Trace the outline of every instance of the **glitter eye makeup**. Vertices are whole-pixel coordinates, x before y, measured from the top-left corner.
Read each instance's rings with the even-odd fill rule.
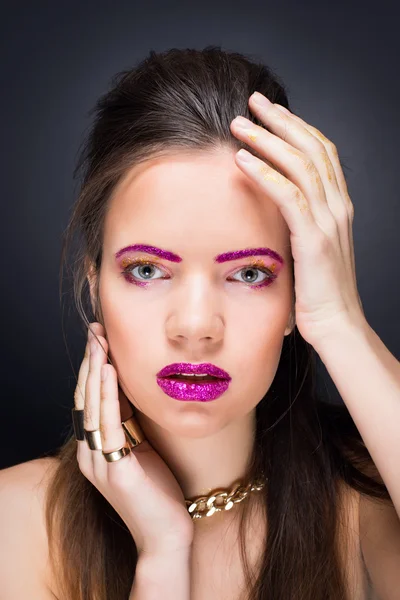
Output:
[[[131,272],[137,267],[149,267],[150,269],[154,267],[157,269],[161,270],[161,268],[157,266],[157,262],[154,261],[152,262],[142,257],[136,258],[125,258],[121,261],[120,265],[122,268],[121,274],[128,283],[132,283],[139,286],[144,287],[150,283],[155,279],[147,280],[138,280]],[[156,278],[159,279],[165,279],[168,277]]]
[[[259,247],[257,248],[249,248],[227,252],[214,257],[214,261],[218,263],[223,263],[229,261],[237,260],[241,258],[253,256],[268,256],[282,265],[284,265],[284,259],[277,252],[270,248]],[[115,259],[118,260],[124,255],[129,252],[143,252],[154,255],[170,262],[181,262],[183,259],[178,255],[168,250],[145,244],[133,244],[119,250],[115,255]]]
[[[161,277],[145,280],[141,280],[137,278],[137,275],[133,275],[132,271],[138,267],[142,267],[155,268],[163,271],[156,261],[150,261],[142,257],[136,258],[125,258],[121,261],[120,265],[122,268],[121,274],[127,282],[143,287],[147,287],[152,281],[159,279],[163,280],[168,279],[170,274],[167,272],[167,277]],[[235,281],[239,283],[243,283],[253,289],[260,289],[270,285],[274,282],[278,275],[274,273],[276,267],[276,263],[274,263],[268,267],[263,260],[257,259],[259,260],[254,260],[249,264],[235,270],[232,274],[254,271],[258,271],[265,274],[266,278],[260,282],[256,282],[257,286],[253,282],[247,283],[243,280],[231,279],[229,281]]]
[[[250,287],[257,290],[268,286],[272,284],[278,276],[274,272],[276,268],[276,263],[274,263],[268,267],[266,265],[264,261],[260,260],[254,260],[252,263],[237,270],[233,273],[240,273],[251,271],[259,271],[263,273],[268,276],[261,282],[257,282],[257,286],[251,283],[242,282]]]

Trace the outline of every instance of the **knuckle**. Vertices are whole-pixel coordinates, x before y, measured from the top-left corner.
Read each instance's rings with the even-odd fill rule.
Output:
[[[107,390],[105,389],[105,385],[101,385],[100,388],[100,400],[102,403],[106,401],[108,397],[107,394]]]
[[[293,201],[297,202],[303,198],[303,195],[299,188],[293,184],[291,184],[291,194],[290,194]]]
[[[92,408],[90,404],[90,402],[88,402],[84,410],[84,419],[85,429],[89,428],[89,427],[94,418],[94,416]]]
[[[102,420],[99,425],[99,430],[100,430],[103,442],[103,447],[108,447],[108,428],[104,422],[104,420]]]
[[[326,244],[324,246],[325,251],[326,249],[329,244],[329,238],[331,239],[335,237],[337,235],[338,231],[338,227],[336,219],[332,217],[333,218],[328,218],[324,224],[324,230],[326,234],[326,235],[322,237],[324,238],[325,242],[321,242]]]
[[[324,232],[331,226],[326,223],[324,225],[324,230],[318,228],[318,230],[314,233],[313,238],[313,244],[314,250],[317,254],[317,255],[321,254],[325,254],[329,252],[331,245],[330,237]]]
[[[342,224],[346,224],[349,220],[350,216],[349,210],[341,203],[339,206],[337,220],[338,218],[338,222]]]
[[[327,140],[326,145],[327,148],[329,153],[336,158],[338,158],[338,151],[336,146],[331,140]]]
[[[314,163],[311,159],[307,159],[304,161],[305,165],[305,169],[308,174],[314,179],[318,179],[319,174],[317,169]]]
[[[308,144],[309,153],[318,155],[325,154],[326,154],[326,147],[324,143],[319,140],[314,136],[311,133],[311,137],[309,137]]]
[[[349,200],[347,203],[347,211],[349,216],[353,221],[354,215],[354,211],[355,211],[353,203]]]
[[[84,395],[82,392],[81,388],[78,383],[75,389],[74,394],[74,403],[76,407],[81,405],[81,400],[83,399],[84,401]]]

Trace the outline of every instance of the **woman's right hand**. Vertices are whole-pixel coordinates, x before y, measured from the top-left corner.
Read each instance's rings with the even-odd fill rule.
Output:
[[[187,509],[183,493],[177,481],[169,468],[147,440],[132,448],[129,454],[115,462],[107,462],[101,450],[91,450],[86,440],[77,442],[77,458],[80,470],[85,476],[103,495],[125,522],[134,539],[138,553],[153,554],[178,550],[189,551],[193,538],[193,521]],[[75,409],[84,409],[84,429],[92,431],[100,428],[103,452],[109,452],[115,450],[127,444],[127,439],[121,423],[131,416],[132,408],[119,386],[116,370],[107,362],[108,346],[103,326],[99,323],[92,323],[91,327],[104,349],[103,350],[94,336],[88,341],[79,373],[77,386],[75,392]],[[106,380],[101,381],[101,369],[104,364],[107,375]],[[91,351],[91,341],[95,343]]]

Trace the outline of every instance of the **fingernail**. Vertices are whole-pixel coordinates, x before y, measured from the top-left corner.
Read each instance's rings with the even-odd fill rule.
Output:
[[[244,128],[248,128],[250,125],[249,121],[241,116],[236,116],[233,122],[239,127]]]
[[[241,149],[237,154],[238,159],[243,162],[252,162],[253,159],[252,154],[243,149]]]
[[[252,96],[253,99],[255,103],[263,107],[267,107],[271,105],[272,103],[263,95],[257,92],[254,92]]]

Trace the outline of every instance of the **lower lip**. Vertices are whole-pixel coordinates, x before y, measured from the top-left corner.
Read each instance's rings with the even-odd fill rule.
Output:
[[[230,381],[228,380],[223,380],[201,383],[193,383],[177,379],[170,379],[157,377],[157,383],[167,395],[175,399],[183,401],[199,401],[206,402],[214,400],[221,396],[229,387]]]

